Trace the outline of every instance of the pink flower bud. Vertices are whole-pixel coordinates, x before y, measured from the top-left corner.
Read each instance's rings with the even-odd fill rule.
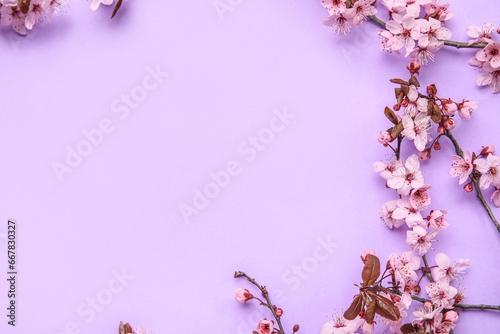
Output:
[[[425,149],[425,150],[418,153],[418,159],[421,161],[426,161],[430,159],[431,157],[431,152],[430,147],[429,149]]]
[[[452,130],[454,129],[456,124],[455,125],[455,121],[451,118],[450,118],[444,122],[444,127],[448,130]]]
[[[444,318],[443,321],[446,322],[450,322],[454,323],[458,321],[458,316],[457,312],[453,311],[449,311],[444,314]]]
[[[394,111],[399,111],[401,107],[399,104],[397,104],[393,106]]]
[[[421,69],[421,63],[416,59],[412,61],[407,65],[407,68],[410,72],[412,75],[417,74],[419,74],[419,70]]]
[[[494,153],[495,149],[496,148],[492,145],[488,145],[488,146],[483,147],[483,149],[480,154],[481,155],[486,156],[491,153],[491,154]]]
[[[277,316],[282,316],[283,312],[284,311],[280,308],[277,308],[275,312]]]
[[[441,148],[441,146],[439,142],[435,142],[434,147],[435,150],[440,150]]]
[[[274,322],[266,319],[263,319],[262,321],[261,319],[257,325],[257,330],[259,334],[270,334],[274,332]]]
[[[253,298],[253,297],[247,289],[237,288],[236,291],[236,298],[235,298],[238,302],[245,303],[249,300]]]
[[[496,189],[492,194],[490,199],[495,206],[495,207],[499,208],[500,206],[500,189]]]
[[[454,116],[456,111],[458,110],[458,108],[457,104],[450,100],[446,100],[448,101],[445,103],[443,103],[443,107],[442,109],[444,113],[448,116]]]
[[[464,190],[467,192],[472,192],[474,189],[473,183],[471,182],[468,183],[464,186]]]
[[[372,255],[376,255],[376,252],[374,250],[370,249],[363,251],[361,255],[361,258],[363,262],[366,262],[366,259],[367,255],[371,254]]]
[[[444,134],[445,132],[445,128],[443,126],[439,126],[437,130],[439,132],[437,133]]]
[[[403,107],[407,107],[409,102],[408,99],[404,99],[401,103],[402,108]]]
[[[385,146],[387,146],[392,140],[392,138],[390,134],[386,131],[381,131],[379,136],[377,141]]]

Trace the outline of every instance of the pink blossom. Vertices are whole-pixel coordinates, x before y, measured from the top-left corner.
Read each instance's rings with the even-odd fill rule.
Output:
[[[500,189],[496,189],[492,194],[490,199],[492,203],[493,203],[495,207],[499,208],[500,206]],[[500,185],[499,186],[500,188]]]
[[[418,157],[420,161],[426,161],[430,159],[431,157],[431,148],[428,148],[418,153]]]
[[[476,54],[476,59],[483,62],[489,62],[489,63],[494,69],[498,69],[500,66],[500,42],[492,41],[494,40],[487,39],[486,42],[488,43],[486,47],[482,49],[479,50]]]
[[[421,323],[424,328],[425,328],[426,332],[431,332],[433,328],[431,327],[434,323],[434,318],[439,314],[440,314],[443,309],[442,307],[434,308],[431,303],[427,303],[422,307],[413,312],[415,318],[412,322],[413,326]]]
[[[419,98],[418,90],[417,89],[414,85],[410,85],[410,87],[407,95],[408,99],[408,105],[406,106],[404,115],[408,115],[413,117],[417,115],[419,111],[420,112],[423,113],[427,112],[428,100],[425,98],[421,97]]]
[[[455,323],[457,322],[459,317],[457,313],[457,312],[453,311],[453,310],[446,312],[444,315],[444,321],[447,322]]]
[[[397,204],[397,200],[393,200],[385,203],[382,208],[380,214],[380,218],[384,221],[386,226],[390,229],[394,228],[392,227],[398,228],[404,224],[405,224],[405,219],[397,219],[393,217],[393,214],[394,210],[398,208]]]
[[[27,30],[25,25],[26,15],[22,13],[20,9],[17,7],[6,6],[2,6],[0,10],[1,10],[1,26],[7,26],[12,25],[15,31],[21,35],[26,35]]]
[[[373,6],[372,7],[373,0],[358,0],[353,6],[353,7],[348,9],[344,12],[346,18],[349,18],[352,22],[354,26],[358,26],[362,24],[363,21],[367,19],[367,16],[375,15],[377,13],[377,9]]]
[[[18,0],[0,0],[0,4],[4,6],[17,6],[18,4]]]
[[[385,146],[387,146],[390,142],[394,141],[393,140],[390,134],[386,131],[381,131],[377,141]]]
[[[431,3],[431,0],[401,0],[401,1],[405,7],[406,5],[406,12],[416,18],[419,17],[420,13],[421,6]]]
[[[376,33],[381,37],[382,41],[379,47],[384,51],[386,51],[390,53],[394,52],[394,53],[399,55],[401,53],[397,50],[393,50],[393,48],[387,43],[395,36],[387,30],[380,30]]]
[[[441,0],[432,0],[431,3],[425,5],[424,7],[426,11],[427,14],[431,15],[436,14],[439,16],[439,20],[444,23],[446,21],[450,19],[454,16],[453,12],[448,11],[448,9],[450,5],[449,3],[445,4],[440,4],[439,1]]]
[[[399,160],[395,160],[397,161],[389,161],[386,166],[386,164],[380,161],[375,162],[372,167],[374,172],[380,172],[380,176],[384,179],[387,180],[392,177],[393,172],[404,167],[401,161]]]
[[[345,0],[322,0],[322,4],[328,11],[330,15],[340,14],[344,12],[346,9],[346,5]]]
[[[321,329],[320,334],[354,334],[358,329],[360,324],[360,320],[359,318],[352,320],[347,320],[343,317],[337,318],[324,324]]]
[[[350,32],[351,27],[349,21],[344,15],[343,12],[342,14],[338,14],[330,15],[327,19],[322,21],[323,24],[332,27],[334,32],[338,35],[345,35]]]
[[[446,40],[451,38],[452,34],[450,30],[444,27],[442,27],[442,23],[439,21],[431,17],[427,20],[421,19],[417,20],[417,23],[420,28],[421,34],[420,38],[418,40],[418,46],[425,47],[432,43],[437,43],[441,40]]]
[[[411,280],[416,281],[418,280],[418,276],[416,272],[420,267],[421,261],[420,257],[415,255],[412,251],[408,251],[401,254],[391,254],[389,258],[389,262],[391,266],[394,271],[396,281],[402,283],[402,285]]]
[[[35,24],[41,22],[45,14],[45,12],[42,5],[43,0],[31,0],[29,11],[26,16],[25,25],[27,29],[31,30]]]
[[[428,219],[429,219],[429,223],[431,227],[432,227],[436,230],[441,230],[439,229],[445,228],[449,226],[447,219],[445,218],[445,214],[449,213],[448,212],[444,210],[433,210],[430,215]]]
[[[57,16],[60,12],[60,7],[62,3],[62,0],[44,0],[42,4],[43,9],[47,12],[47,17],[49,22],[51,22],[51,21],[52,16],[55,12]]]
[[[421,63],[425,65],[427,64],[429,60],[435,61],[435,57],[434,53],[441,49],[444,45],[444,43],[442,42],[431,42],[430,44],[424,47],[423,46],[419,46],[410,52],[405,55],[405,57],[412,57],[414,58]]]
[[[478,103],[476,101],[472,101],[464,100],[463,102],[458,105],[459,111],[459,115],[462,119],[466,120],[470,120],[471,118],[471,114],[473,113],[473,109],[475,109],[478,107]]]
[[[477,86],[483,86],[488,85],[493,93],[497,93],[500,92],[500,69],[495,69],[491,66],[489,62],[485,63],[480,63],[479,67],[482,65],[483,72],[477,77],[476,82]]]
[[[266,319],[263,319],[262,321],[261,319],[257,325],[257,330],[259,334],[272,334],[274,331],[274,322]]]
[[[495,149],[494,145],[488,145],[484,147],[483,148],[480,154],[481,155],[482,155],[486,156],[491,153],[491,154],[494,153]]]
[[[459,156],[455,155],[451,156],[452,162],[453,162],[452,167],[450,170],[450,176],[455,177],[459,176],[459,185],[463,184],[469,177],[473,170],[472,160],[472,156],[470,152],[466,151],[464,155],[465,160]]]
[[[396,200],[396,204],[399,208],[396,208],[392,214],[392,218],[399,220],[404,219],[407,225],[411,228],[415,226],[420,226],[425,227],[426,225],[419,210],[411,204],[409,198],[406,196],[402,196],[402,199]]]
[[[454,263],[452,267],[450,259],[445,253],[438,253],[435,257],[435,261],[438,267],[433,269],[433,276],[435,280],[439,282],[442,281],[450,282],[454,279],[458,278],[460,273],[470,266],[470,259],[462,259]]]
[[[431,243],[433,239],[439,232],[439,230],[435,230],[431,232],[427,233],[427,232],[423,227],[419,226],[415,226],[411,231],[407,231],[407,237],[406,241],[409,246],[416,252],[420,255],[426,254],[431,247]]]
[[[443,101],[443,105],[442,109],[444,113],[448,116],[453,117],[458,109],[458,107],[456,103],[450,100],[445,100],[447,101]]]
[[[409,194],[412,188],[421,188],[424,184],[424,179],[421,171],[419,170],[420,166],[417,154],[413,154],[405,161],[405,166],[401,166],[394,171],[387,181],[387,186],[393,189],[398,190],[398,193],[405,196]]]
[[[467,31],[467,35],[473,39],[468,42],[469,45],[476,43],[487,43],[486,39],[490,39],[492,38],[492,34],[495,30],[495,24],[493,23],[486,23],[481,27],[475,25],[469,24],[468,24],[466,29]]]
[[[236,291],[236,295],[235,299],[239,302],[241,303],[245,303],[249,300],[253,298],[253,297],[247,289],[237,288]]]
[[[113,2],[113,0],[92,0],[90,7],[93,11],[97,10],[101,3],[105,5],[111,5]]]
[[[386,7],[390,13],[403,14],[404,14],[406,10],[405,5],[401,0],[382,0],[382,5]]]
[[[431,204],[431,200],[430,196],[427,192],[427,190],[432,188],[432,186],[430,185],[425,185],[421,187],[411,190],[410,195],[410,201],[411,205],[419,211],[422,211],[426,209]]]
[[[491,154],[489,154],[485,160],[480,158],[475,160],[474,163],[478,171],[482,173],[479,184],[480,184],[481,189],[485,189],[489,187],[492,183],[495,184],[500,184],[500,157],[497,157]]]
[[[444,309],[449,309],[453,308],[452,299],[456,296],[458,292],[456,288],[448,285],[450,284],[446,281],[441,281],[433,283],[428,283],[426,287],[426,291],[435,306],[446,308]]]
[[[415,46],[415,42],[420,36],[420,29],[415,20],[413,16],[408,14],[404,16],[398,14],[394,14],[392,20],[390,20],[386,23],[386,27],[389,32],[393,34],[393,36],[388,42],[388,46],[394,50],[398,50],[405,46],[406,52],[410,52]]]
[[[431,138],[428,131],[431,125],[431,117],[426,115],[428,113],[420,113],[414,119],[409,116],[404,116],[402,120],[404,128],[402,134],[410,140],[414,140],[415,147],[420,151],[424,150],[427,143]]]

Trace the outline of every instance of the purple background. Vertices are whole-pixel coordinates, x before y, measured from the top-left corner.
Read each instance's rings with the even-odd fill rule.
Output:
[[[232,9],[219,17],[211,1],[126,1],[116,20],[109,21],[110,7],[91,13],[88,2],[72,1],[65,14],[22,38],[4,27],[0,35],[3,67],[0,88],[3,104],[0,119],[1,225],[0,254],[5,254],[6,218],[15,218],[18,224],[18,325],[14,329],[6,325],[7,282],[1,279],[0,333],[66,333],[115,333],[120,320],[161,333],[251,333],[259,317],[271,315],[255,305],[239,305],[234,299],[234,287],[251,288],[248,283],[231,278],[235,270],[244,270],[274,292],[282,292],[278,305],[284,309],[283,322],[288,332],[298,322],[302,333],[316,333],[332,314],[340,314],[348,305],[360,280],[360,252],[372,247],[383,260],[392,253],[407,251],[404,231],[391,231],[383,227],[377,215],[383,203],[396,196],[371,169],[372,163],[390,153],[375,141],[380,130],[389,127],[382,108],[394,105],[393,87],[387,79],[407,76],[406,59],[379,51],[378,28],[370,22],[346,37],[337,37],[320,21],[327,16],[319,1],[234,1]],[[424,165],[426,182],[431,183],[432,208],[449,210],[450,227],[442,232],[429,257],[444,251],[454,260],[469,257],[473,264],[460,284],[471,303],[498,303],[500,237],[472,193],[467,195],[448,173],[452,146],[443,139],[443,149]],[[488,143],[500,147],[498,97],[474,85],[477,72],[466,63],[475,51],[448,49],[438,52],[437,61],[422,71],[421,84],[436,83],[443,97],[478,99],[480,107],[470,122],[457,121],[456,135],[465,149],[477,150]],[[237,161],[240,173],[186,224],[178,205],[192,203],[196,191],[211,182],[211,174],[225,169],[229,161]],[[74,149],[86,138],[82,132],[97,128],[103,119],[109,119],[113,129],[60,183],[52,167],[54,162],[64,163],[68,147]],[[500,4],[489,0],[489,6],[453,1],[454,18],[449,24],[456,40],[466,40],[465,23],[495,22]],[[113,102],[142,84],[149,66],[170,74],[123,119],[111,109]],[[276,109],[285,109],[297,116],[258,152],[252,162],[237,150],[248,148],[248,139],[268,127]],[[455,334],[495,331],[500,323],[499,314],[471,310],[461,317]],[[86,302],[99,295],[107,304],[90,320]],[[123,288],[113,279],[115,270],[134,277]],[[309,270],[301,277],[293,272],[297,266]],[[319,249],[324,242],[333,243],[327,251]],[[1,256],[2,268],[6,268],[6,255]]]

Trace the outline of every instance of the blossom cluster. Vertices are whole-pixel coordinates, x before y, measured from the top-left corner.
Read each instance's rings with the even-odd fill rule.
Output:
[[[0,0],[0,12],[1,16],[0,23],[3,26],[11,26],[19,35],[26,35],[28,30],[32,30],[34,26],[39,24],[46,19],[50,22],[54,13],[57,15],[61,14],[62,6],[65,0]],[[112,5],[114,0],[92,0],[90,7],[93,11],[97,10],[101,3],[105,5]]]
[[[500,42],[494,41],[493,38],[493,34],[495,30],[495,23],[486,23],[481,27],[470,25],[467,26],[467,35],[473,39],[469,41],[469,44],[478,43],[486,43],[486,46],[478,51],[473,58],[469,60],[469,64],[480,69],[481,72],[477,78],[476,83],[480,86],[484,86],[488,85],[493,93],[497,93],[500,92]]]

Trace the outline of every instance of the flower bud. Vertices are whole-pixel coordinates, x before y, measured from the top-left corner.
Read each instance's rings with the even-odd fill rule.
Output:
[[[445,132],[445,128],[443,126],[439,126],[437,130],[439,132],[437,133],[444,134]]]
[[[450,322],[454,323],[458,321],[458,316],[457,312],[453,311],[449,311],[444,314],[444,318],[443,321],[446,322]]]
[[[283,310],[281,308],[277,308],[275,312],[277,316],[281,317],[283,313]]]
[[[493,145],[490,145],[483,147],[483,149],[480,154],[481,155],[486,156],[491,153],[494,153],[495,147]]]
[[[446,103],[443,103],[443,107],[442,109],[444,113],[448,116],[454,116],[456,111],[458,110],[458,108],[457,104],[450,100],[447,100]]]
[[[253,298],[253,297],[247,289],[237,288],[236,291],[236,298],[235,298],[238,302],[245,303],[249,300]]]
[[[448,130],[452,130],[454,129],[456,124],[455,125],[455,121],[451,118],[447,119],[444,123],[444,127]]]
[[[421,292],[421,288],[420,285],[418,285],[414,287],[414,290],[416,294],[419,294]]]
[[[405,99],[401,102],[401,106],[406,108],[408,106],[409,100],[407,99]]]
[[[432,84],[427,87],[427,92],[428,94],[433,96],[434,95],[437,93],[437,89],[435,85],[436,84]]]
[[[431,157],[431,149],[429,148],[418,153],[418,159],[421,161],[426,161],[430,159]]]
[[[299,331],[300,328],[298,324],[296,324],[295,326],[294,324],[293,331],[294,333]]]
[[[401,105],[399,104],[395,104],[393,107],[393,108],[395,111],[399,111],[401,107]]]
[[[435,142],[434,147],[435,150],[440,150],[441,148],[441,146],[439,142]]]
[[[407,68],[410,72],[412,75],[417,74],[419,74],[419,70],[421,69],[421,63],[416,59],[412,61],[407,65]]]
[[[389,132],[385,131],[381,131],[377,141],[385,146],[386,146],[390,143],[388,142],[392,142],[393,140]]]
[[[364,263],[366,262],[366,259],[367,255],[371,254],[372,255],[376,255],[376,252],[374,250],[370,249],[363,251],[361,255],[361,258]]]
[[[473,183],[471,182],[468,183],[464,186],[464,190],[467,192],[472,192],[474,189]]]

